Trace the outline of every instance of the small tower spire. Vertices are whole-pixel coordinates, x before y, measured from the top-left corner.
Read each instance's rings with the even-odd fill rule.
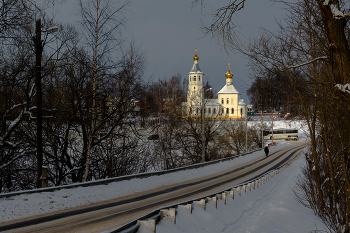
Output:
[[[225,75],[226,78],[232,78],[233,76],[233,75],[230,70],[230,59],[228,62],[228,70]]]
[[[199,59],[198,55],[197,54],[197,48],[196,48],[195,52],[196,50],[195,55],[193,58],[195,61]]]

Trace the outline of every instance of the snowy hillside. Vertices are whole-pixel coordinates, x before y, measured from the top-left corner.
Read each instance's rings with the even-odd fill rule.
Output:
[[[258,233],[284,233],[307,232],[314,230],[325,230],[325,226],[320,219],[314,216],[313,212],[296,201],[293,191],[297,177],[300,173],[300,167],[306,163],[303,155],[302,155],[278,175],[273,177],[266,183],[254,190],[248,191],[239,195],[235,192],[234,199],[226,197],[226,205],[219,199],[216,209],[213,203],[208,203],[205,210],[198,206],[194,206],[192,214],[183,208],[177,209],[176,224],[168,220],[161,220],[157,226],[156,233],[195,232],[209,232],[213,233],[217,232]]]

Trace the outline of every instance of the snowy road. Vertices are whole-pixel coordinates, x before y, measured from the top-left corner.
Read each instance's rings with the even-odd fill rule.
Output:
[[[289,155],[305,144],[300,142],[288,146],[271,148],[271,157],[265,158],[260,151],[255,156],[251,155],[251,160],[238,165],[231,166],[225,169],[221,169],[214,173],[210,173],[211,165],[203,168],[207,175],[197,178],[188,177],[190,173],[200,173],[201,169],[195,169],[190,171],[176,172],[179,174],[168,174],[168,176],[150,177],[142,180],[151,187],[154,182],[160,182],[158,178],[164,181],[164,178],[170,182],[169,176],[176,177],[185,174],[187,177],[186,181],[177,183],[166,182],[168,185],[163,185],[136,193],[130,195],[126,195],[110,200],[101,203],[93,204],[88,207],[77,207],[69,211],[54,212],[50,215],[39,217],[32,217],[28,219],[8,222],[0,225],[0,231],[8,230],[16,232],[95,232],[107,230],[118,227],[139,217],[157,208],[212,194],[253,178],[266,171],[280,165],[289,159]],[[106,186],[98,186],[101,194]],[[218,166],[223,168],[228,161]],[[84,190],[88,193],[88,188]],[[211,168],[215,171],[215,167]],[[120,190],[113,190],[117,192]]]

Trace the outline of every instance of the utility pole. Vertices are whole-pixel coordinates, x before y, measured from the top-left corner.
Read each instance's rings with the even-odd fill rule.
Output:
[[[204,101],[204,95],[205,91],[204,90],[204,86],[202,89],[202,162],[205,162],[205,117],[204,108],[205,110]]]
[[[205,146],[205,107],[204,96],[206,91],[212,90],[212,88],[210,88],[206,90],[205,91],[203,86],[202,91],[202,162],[205,162],[205,155],[206,151]]]
[[[42,141],[42,125],[43,119],[42,114],[43,116],[42,109],[42,98],[41,67],[41,62],[42,58],[43,46],[41,39],[41,32],[42,34],[41,25],[41,19],[37,19],[35,27],[35,37],[33,38],[34,42],[36,60],[35,65],[35,80],[36,90],[37,112],[37,188],[42,188],[43,184],[42,183],[43,156]],[[56,25],[45,30],[44,32],[48,33],[57,32],[58,28]]]
[[[264,143],[263,132],[263,112],[261,108],[261,129],[262,143],[262,148],[264,148],[264,144],[263,146]]]
[[[42,181],[41,183],[42,175],[43,156],[42,145],[42,95],[41,72],[41,64],[42,54],[43,48],[41,38],[41,19],[36,20],[35,35],[35,40],[34,42],[36,59],[35,76],[36,89],[37,111],[37,188],[41,188],[42,186]]]
[[[246,153],[248,150],[248,146],[247,148],[248,144],[247,146],[248,140],[247,132],[248,134],[247,121],[248,117],[247,112],[247,104],[246,107]]]
[[[274,140],[273,135],[273,124],[274,116],[272,116],[272,145],[273,143],[273,138]]]

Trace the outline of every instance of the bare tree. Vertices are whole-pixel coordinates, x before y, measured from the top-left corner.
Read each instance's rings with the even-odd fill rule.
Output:
[[[245,151],[246,145],[246,132],[248,135],[248,141],[247,148],[249,148],[253,145],[254,141],[254,136],[258,135],[258,131],[253,128],[246,128],[242,121],[227,121],[226,123],[225,121],[225,126],[223,127],[224,131],[223,135],[221,135],[220,140],[221,144],[227,148],[229,154],[231,154],[233,150],[236,154],[240,154]]]
[[[295,3],[286,3],[288,12],[285,18],[284,24],[280,24],[277,32],[265,32],[258,38],[251,42],[246,53],[250,57],[250,61],[254,71],[261,78],[268,79],[271,74],[281,77],[280,81],[287,83],[292,92],[283,92],[306,121],[308,126],[311,140],[311,147],[307,157],[307,166],[303,171],[304,177],[300,177],[298,196],[300,201],[311,208],[324,222],[330,231],[341,232],[349,232],[349,186],[349,156],[348,152],[349,146],[349,124],[343,117],[349,114],[348,93],[342,89],[335,88],[335,84],[348,82],[348,74],[343,73],[350,64],[342,64],[347,59],[348,35],[349,27],[345,27],[344,20],[348,15],[340,11],[338,1],[317,1],[306,0]],[[338,47],[332,43],[337,43],[343,52],[335,51]],[[273,86],[283,91],[277,84]],[[342,39],[344,35],[346,40]]]
[[[92,88],[92,112],[91,127],[89,135],[89,139],[86,157],[85,173],[82,181],[86,181],[89,168],[90,155],[93,142],[93,138],[96,132],[95,128],[96,120],[96,97],[99,81],[101,80],[103,71],[107,69],[111,69],[114,65],[109,62],[111,52],[115,52],[120,42],[120,38],[116,37],[117,29],[119,31],[125,20],[122,13],[126,8],[130,1],[126,0],[119,3],[108,1],[110,0],[92,0],[87,2],[79,0],[82,18],[82,24],[86,32],[85,37],[86,42],[90,47],[93,58],[93,64],[92,71],[93,69]]]

